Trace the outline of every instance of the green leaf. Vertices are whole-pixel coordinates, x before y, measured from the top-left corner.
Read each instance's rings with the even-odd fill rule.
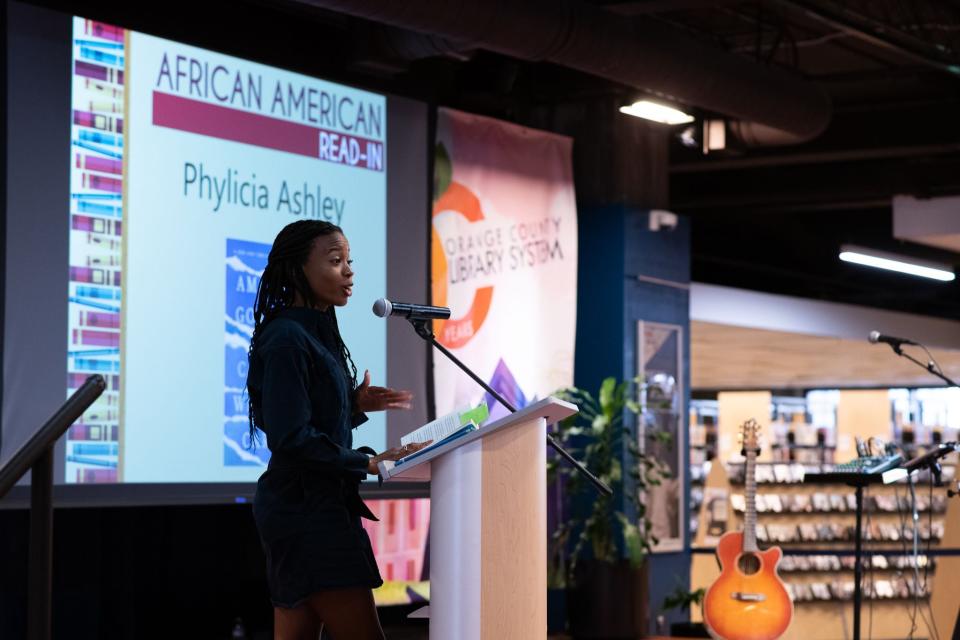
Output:
[[[617,512],[615,515],[621,526],[625,546],[626,556],[633,568],[639,568],[643,563],[646,553],[642,540],[639,528],[628,520],[624,514]]]
[[[604,379],[601,385],[599,396],[600,405],[606,414],[606,408],[611,406],[614,400],[614,396],[617,386],[615,378],[609,377]]]
[[[651,434],[651,438],[657,442],[661,444],[668,445],[672,444],[673,440],[672,433],[665,431],[656,431]]]
[[[444,145],[438,142],[435,149],[434,168],[434,185],[433,198],[435,202],[445,193],[452,181],[452,163],[449,155]]]
[[[664,599],[662,610],[665,611],[676,608],[683,610],[689,609],[692,604],[700,605],[706,593],[706,589],[702,587],[694,591],[687,591],[682,585],[678,585],[676,589]]]
[[[609,478],[612,483],[618,483],[621,481],[622,477],[621,465],[620,465],[619,461],[614,460],[611,465],[610,473],[609,474]]]

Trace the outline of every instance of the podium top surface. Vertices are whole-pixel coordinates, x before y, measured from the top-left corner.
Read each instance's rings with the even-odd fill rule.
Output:
[[[552,424],[579,412],[578,407],[571,403],[549,396],[501,419],[480,427],[479,429],[436,448],[421,454],[408,462],[398,465],[391,461],[383,461],[378,464],[383,482],[394,480],[419,481],[430,479],[430,461],[460,447],[484,437],[496,431],[541,418],[545,419],[547,424]]]

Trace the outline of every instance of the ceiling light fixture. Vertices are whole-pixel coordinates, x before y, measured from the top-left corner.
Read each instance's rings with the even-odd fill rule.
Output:
[[[947,282],[955,280],[954,268],[948,265],[884,252],[852,245],[842,245],[840,251],[839,258],[846,262],[894,271],[901,273]]]
[[[682,111],[671,107],[646,100],[640,100],[628,106],[619,107],[620,112],[626,114],[664,124],[672,125],[689,123],[694,121],[694,117]]]

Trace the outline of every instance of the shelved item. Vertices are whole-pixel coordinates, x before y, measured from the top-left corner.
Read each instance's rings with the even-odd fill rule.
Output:
[[[788,583],[787,589],[795,603],[814,601],[848,601],[853,599],[854,583],[848,580],[833,580],[829,582]],[[876,580],[865,587],[864,598],[868,600],[904,600],[916,598],[926,599],[930,594],[929,586],[922,584],[915,587],[913,582],[905,577],[888,579]]]
[[[819,572],[838,573],[844,571],[854,571],[854,560],[852,556],[823,555],[787,555],[781,560],[780,571],[784,573]],[[936,562],[934,558],[923,555],[917,556],[916,564],[912,555],[887,555],[877,554],[866,557],[864,561],[865,567],[877,571],[899,571],[912,570],[915,563],[920,570],[935,568]]]
[[[716,401],[692,400],[690,408],[690,452],[691,482],[702,482],[703,476],[702,470],[704,464],[716,458],[718,451],[718,441],[717,420],[718,410]]]
[[[717,402],[713,400],[692,400],[690,404],[689,419],[690,430],[689,447],[689,468],[690,488],[689,511],[690,516],[688,524],[691,536],[695,536],[699,522],[698,514],[703,503],[703,484],[712,462],[718,455],[718,432],[717,425],[718,409]]]
[[[772,445],[774,460],[780,462],[794,462],[816,464],[830,464],[834,462],[836,446],[824,444],[825,435],[823,432],[818,432],[818,443],[813,445],[789,443],[781,445],[776,443]]]
[[[756,499],[757,513],[841,513],[852,512],[855,508],[852,497],[848,492],[816,492],[811,495],[803,494],[759,494]],[[909,496],[904,494],[896,496],[881,495],[866,495],[864,506],[864,513],[887,513],[906,512],[912,508]],[[932,500],[926,495],[917,494],[916,499],[917,512],[924,513],[931,510],[939,515],[945,512],[947,500],[945,495],[934,495]],[[731,497],[731,502],[735,511],[742,513],[744,508],[743,494],[735,493]]]

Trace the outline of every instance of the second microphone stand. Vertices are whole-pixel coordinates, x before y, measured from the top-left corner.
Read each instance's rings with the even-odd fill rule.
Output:
[[[922,344],[916,344],[925,350],[930,358],[926,364],[915,358],[909,354],[904,352],[900,344],[890,344],[891,348],[897,355],[909,360],[928,371],[928,372],[944,381],[949,385],[953,387],[960,387],[957,383],[943,373],[938,364],[934,361],[932,357]]]
[[[942,445],[933,451],[903,464],[908,473],[907,479],[909,483],[911,494],[914,492],[912,471],[922,468],[928,468],[931,474],[931,481],[938,486],[942,485],[941,474],[941,468],[938,458],[951,452],[956,448],[957,443],[950,443],[955,446]],[[943,373],[941,369],[925,346],[919,343],[911,343],[921,348],[926,352],[929,359],[927,363],[922,362],[902,350],[902,344],[898,343],[890,345],[895,354],[916,364],[953,387],[960,387],[957,383]],[[860,640],[860,604],[858,596],[855,600],[854,613],[854,640]],[[858,554],[861,541],[860,516],[858,511],[856,539]],[[862,510],[862,486],[857,486],[858,510]],[[858,574],[855,578],[855,591],[860,592],[860,578]],[[914,498],[914,515],[916,518],[916,503]]]
[[[437,341],[435,336],[428,325],[429,320],[417,318],[408,318],[418,335],[439,350],[501,404],[512,413],[516,413],[518,409],[487,384],[447,349]],[[548,445],[552,448],[562,457],[570,463],[594,485],[600,493],[609,496],[614,492],[609,486],[593,474],[579,461],[568,452],[548,433],[546,436]]]

